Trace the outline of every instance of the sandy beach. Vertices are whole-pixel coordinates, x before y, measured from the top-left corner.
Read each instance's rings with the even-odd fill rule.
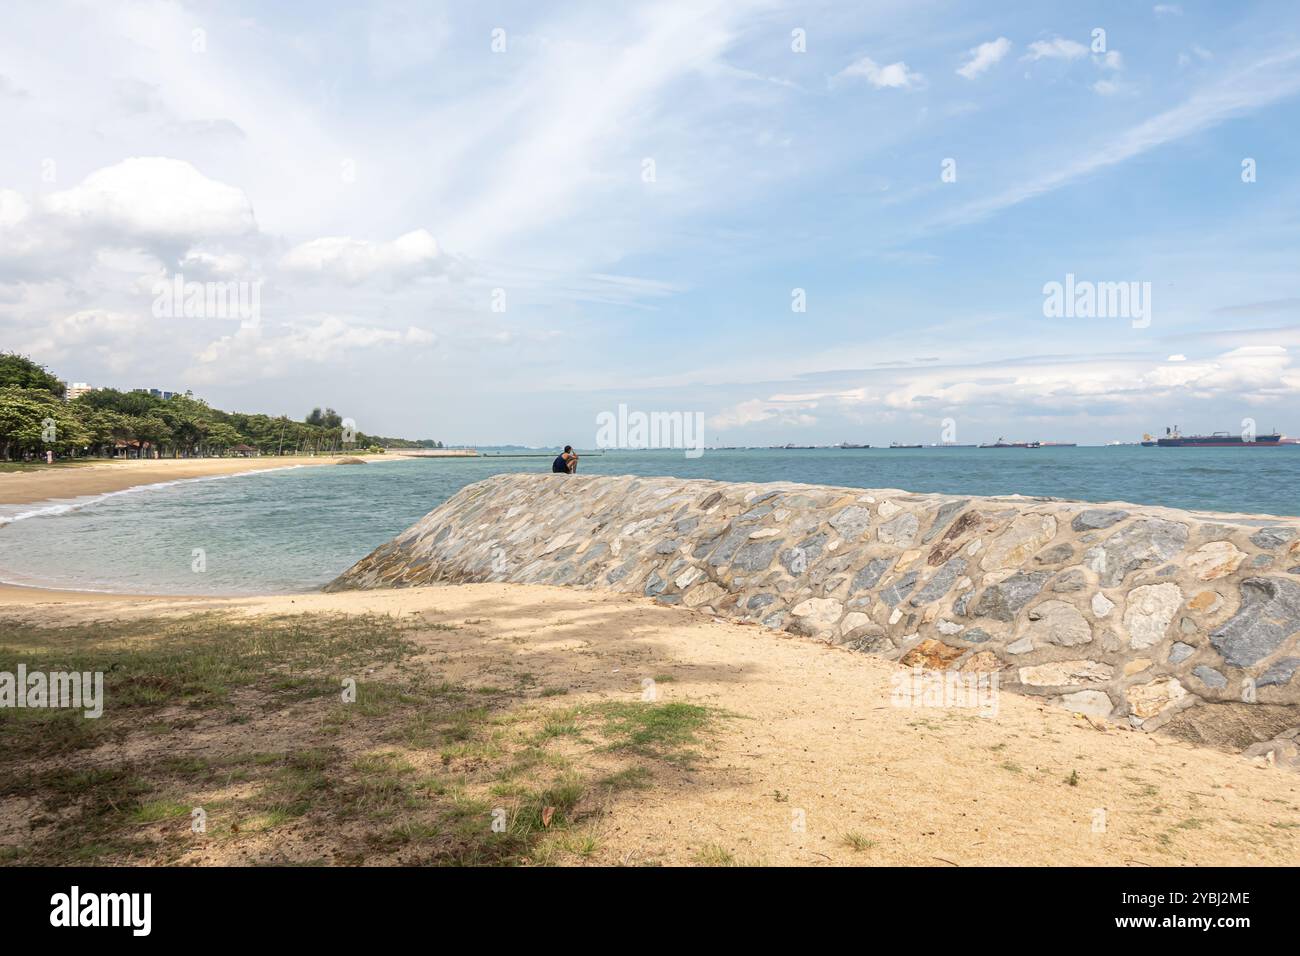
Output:
[[[484,737],[420,736],[418,708],[407,731],[393,736],[394,714],[384,709],[337,727],[333,696],[279,703],[251,688],[210,712],[170,706],[149,723],[125,728],[117,740],[62,758],[72,766],[138,773],[155,762],[218,765],[248,753],[295,754],[335,747],[346,759],[343,767],[401,766],[397,780],[436,779],[460,795],[480,789],[488,803],[509,803],[502,780],[513,760],[562,761],[566,774],[613,779],[634,769],[645,777],[635,791],[585,789],[574,824],[519,862],[590,864],[1049,865],[1288,864],[1300,854],[1300,832],[1286,822],[1300,809],[1300,778],[1224,752],[1098,723],[1022,697],[1000,694],[996,717],[955,709],[902,707],[891,704],[893,663],[635,598],[521,585],[466,585],[393,591],[220,600],[102,599],[37,606],[0,593],[5,621],[56,629],[154,621],[159,631],[198,612],[228,614],[235,623],[363,616],[408,629],[415,653],[399,669],[420,672],[419,685],[455,686],[486,703],[474,712]],[[178,807],[201,806],[239,822],[221,836],[190,834],[188,816],[158,821],[140,813],[128,829],[147,861],[198,864],[325,862],[427,863],[421,838],[388,844],[371,832],[425,813],[439,798],[417,795],[397,816],[339,816],[327,805],[265,827],[238,806],[257,804],[258,782],[166,777],[153,785]],[[583,716],[643,705],[649,678],[657,704],[698,708],[715,716],[693,745],[694,759],[640,758],[634,768],[612,755]],[[39,792],[0,799],[0,848],[38,846],[70,809],[66,797],[51,796],[43,814],[32,814]],[[377,688],[400,670],[377,659],[364,671]],[[348,847],[368,847],[362,860],[347,856]],[[154,640],[147,626],[136,640],[142,648]],[[61,761],[45,757],[43,774]]]
[[[0,473],[0,504],[28,504],[49,500],[59,500],[118,491],[138,486],[178,480],[228,475],[286,467],[336,465],[340,458],[315,456],[232,458],[155,459],[104,461],[71,467]],[[384,460],[385,456],[361,456],[355,457]]]

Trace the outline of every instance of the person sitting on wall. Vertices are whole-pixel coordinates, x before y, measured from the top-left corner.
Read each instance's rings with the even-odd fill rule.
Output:
[[[579,456],[573,452],[572,446],[566,445],[562,454],[556,457],[553,462],[552,469],[552,473],[565,474],[575,474]]]

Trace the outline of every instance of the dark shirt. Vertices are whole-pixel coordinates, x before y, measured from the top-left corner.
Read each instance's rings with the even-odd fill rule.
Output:
[[[562,454],[554,459],[552,467],[552,473],[568,474],[569,471],[567,462],[563,454]]]

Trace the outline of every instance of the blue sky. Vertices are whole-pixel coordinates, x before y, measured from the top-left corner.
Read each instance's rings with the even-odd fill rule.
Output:
[[[1245,418],[1300,435],[1298,236],[1300,11],[1289,4],[997,3],[372,4],[60,3],[16,4],[0,47],[0,345],[28,352],[74,382],[189,388],[218,406],[295,415],[328,403],[369,431],[458,441],[591,444],[602,410],[702,411],[710,443],[938,441],[944,419],[956,422],[957,439],[1130,440],[1177,422],[1187,430],[1238,429]],[[155,315],[153,283],[179,274],[192,281],[261,283],[260,321]],[[1043,287],[1070,274],[1083,281],[1151,283],[1151,319],[1045,317]],[[807,311],[792,312],[792,290],[803,289]],[[1255,160],[1255,182],[1242,182],[1244,159]]]

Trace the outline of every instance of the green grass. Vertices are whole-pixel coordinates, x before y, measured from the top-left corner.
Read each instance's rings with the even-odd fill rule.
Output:
[[[870,839],[858,832],[848,832],[842,835],[842,842],[847,846],[856,852],[863,852],[876,846],[876,841]]]
[[[417,660],[411,632],[445,628],[382,616],[291,615],[259,618],[201,615],[44,628],[0,619],[0,670],[78,670],[104,673],[104,714],[98,721],[61,710],[0,710],[0,796],[33,801],[23,811],[34,830],[27,844],[0,846],[0,862],[26,865],[171,863],[197,847],[268,854],[266,834],[303,833],[311,844],[332,843],[322,862],[361,864],[381,859],[410,864],[471,865],[546,865],[590,858],[601,848],[591,826],[620,796],[652,785],[657,765],[696,759],[719,712],[686,703],[611,702],[557,707],[538,701],[534,676],[524,674],[513,688],[459,686],[441,678],[429,656]],[[191,812],[199,806],[206,812],[206,833],[191,832]],[[343,701],[341,680],[356,681],[356,701]],[[492,827],[499,808],[505,827]]]
[[[688,749],[700,743],[701,736],[719,714],[704,706],[677,702],[655,703],[637,702],[611,702],[598,705],[592,710],[604,720],[602,732],[610,741],[613,748],[647,756],[680,761],[693,759],[694,753]]]

